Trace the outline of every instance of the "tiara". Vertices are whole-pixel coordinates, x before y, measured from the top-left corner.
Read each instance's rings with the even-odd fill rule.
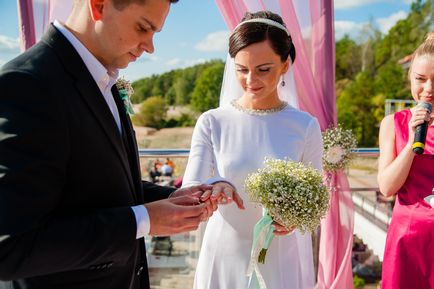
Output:
[[[255,18],[247,20],[244,21],[239,23],[234,29],[234,31],[239,27],[244,24],[247,23],[263,23],[268,25],[273,26],[285,31],[289,37],[290,35],[290,34],[286,27],[280,23],[277,22],[273,20],[265,18]]]

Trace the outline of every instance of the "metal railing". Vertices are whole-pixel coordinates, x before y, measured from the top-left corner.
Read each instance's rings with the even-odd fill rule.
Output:
[[[139,149],[139,156],[142,157],[188,157],[190,150],[188,149],[182,148],[180,149]],[[357,156],[372,157],[378,157],[379,153],[379,149],[377,148],[357,148],[351,152]]]
[[[369,191],[379,193],[379,187],[354,187],[350,188],[353,195],[353,200],[356,211],[358,212],[381,228],[387,230],[391,216],[391,209],[388,209],[374,201],[366,197],[359,192],[365,192]],[[142,158],[163,158],[167,157],[186,158],[188,157],[190,150],[188,149],[139,149],[139,156]],[[357,148],[351,152],[357,157],[366,157],[375,158],[379,156],[379,148]]]
[[[388,207],[384,204],[381,204],[363,196],[357,191],[352,191],[352,198],[354,205],[355,211],[357,212],[384,231],[387,231],[391,220],[392,212],[392,206]]]

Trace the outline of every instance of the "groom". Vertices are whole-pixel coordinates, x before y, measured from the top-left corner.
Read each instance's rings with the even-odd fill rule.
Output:
[[[144,240],[145,235],[168,235],[193,230],[216,209],[215,204],[199,204],[199,197],[204,191],[208,197],[211,187],[204,185],[176,191],[141,181],[134,131],[115,86],[118,70],[125,67],[145,52],[153,53],[153,35],[161,30],[173,0],[75,0],[73,12],[65,24],[55,22],[39,43],[1,68],[0,77],[0,288],[25,288],[29,289],[48,288],[101,288],[106,289],[149,288]],[[217,184],[212,189],[214,193],[222,187]]]

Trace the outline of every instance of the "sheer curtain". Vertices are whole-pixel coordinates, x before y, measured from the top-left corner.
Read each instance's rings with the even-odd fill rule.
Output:
[[[299,108],[317,117],[321,126],[322,130],[337,123],[335,88],[335,56],[334,45],[333,4],[332,0],[309,0],[305,1],[289,0],[215,0],[230,30],[234,29],[246,11],[270,10],[282,16],[291,34],[296,48],[297,56],[293,67]],[[353,216],[353,205],[346,175],[342,172],[330,175],[331,183],[336,189],[331,195],[331,207],[321,226],[318,271],[318,289],[335,288],[353,288],[352,278],[351,255],[354,223]]]
[[[73,0],[17,0],[18,17],[21,51],[25,51],[38,41],[54,19],[65,21],[72,9]]]

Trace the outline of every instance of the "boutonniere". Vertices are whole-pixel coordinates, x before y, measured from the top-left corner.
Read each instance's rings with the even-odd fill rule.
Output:
[[[130,82],[129,82],[122,77],[117,80],[116,85],[117,88],[122,101],[123,101],[124,107],[127,114],[134,115],[135,113],[130,98],[134,91]]]

